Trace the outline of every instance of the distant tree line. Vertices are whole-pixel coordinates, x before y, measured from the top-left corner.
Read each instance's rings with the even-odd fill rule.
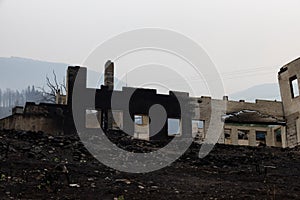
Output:
[[[27,88],[20,91],[19,90],[5,89],[4,90],[0,88],[0,118],[7,116],[12,113],[11,112],[12,108],[16,106],[24,106],[26,102],[45,103],[55,103],[56,95],[58,93],[65,95],[66,93],[66,88],[65,79],[63,79],[62,83],[57,81],[57,77],[54,71],[53,72],[53,78],[48,78],[50,77],[46,76],[46,83],[47,87],[46,89],[41,87],[37,88],[33,86],[28,86]]]
[[[6,90],[0,89],[0,118],[7,116],[12,113],[11,112],[12,108],[16,106],[24,106],[26,102],[45,103],[54,103],[55,101],[55,97],[51,96],[40,89],[37,89],[33,86],[28,86],[27,88],[20,91],[19,90],[5,89]]]
[[[26,102],[34,102],[38,103],[43,102],[49,102],[47,103],[53,102],[51,98],[50,100],[47,94],[46,94],[42,91],[38,89],[34,89],[36,88],[33,86],[28,86],[27,88],[22,90],[22,91],[17,90],[7,89],[4,90],[0,89],[0,107],[8,107],[21,106],[25,105]]]

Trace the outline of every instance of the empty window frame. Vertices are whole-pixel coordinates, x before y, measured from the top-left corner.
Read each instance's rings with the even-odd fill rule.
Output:
[[[245,130],[238,130],[238,140],[248,140],[248,137],[249,131]]]
[[[180,125],[180,119],[170,118],[168,118],[168,136],[172,136],[179,135],[181,134]]]
[[[134,118],[135,124],[139,125],[143,125],[143,116],[141,115],[134,115]]]
[[[276,142],[282,142],[281,129],[280,127],[279,129],[277,129],[274,131],[275,133]]]
[[[247,145],[245,146],[249,145],[249,139],[248,141],[249,135],[249,130],[242,130],[244,129],[240,130],[238,128],[237,132],[238,138],[238,145]]]
[[[196,126],[197,126],[198,129],[203,129],[204,127],[204,121],[200,120],[192,120],[192,123]]]
[[[228,129],[226,129],[225,127],[224,132],[224,143],[227,144],[232,144],[231,135],[231,129],[226,128]]]
[[[204,134],[204,121],[202,120],[192,120],[192,137],[198,139],[204,139],[205,135]]]
[[[224,129],[224,135],[225,139],[229,139],[227,140],[231,139],[231,129]]]
[[[91,109],[87,109],[86,111],[85,120],[85,127],[88,128],[100,128],[100,124],[101,118],[100,113],[101,115],[101,111],[99,111]]]
[[[294,98],[298,96],[299,96],[299,91],[298,80],[296,76],[294,76],[290,78],[290,84],[291,94],[292,98]]]
[[[134,115],[135,126],[134,127],[134,138],[139,139],[145,140],[149,140],[150,135],[149,132],[149,116],[140,114],[141,115]]]
[[[135,125],[142,126],[149,126],[149,116],[140,114],[141,115],[134,115],[134,119]]]
[[[263,131],[256,131],[256,141],[261,144],[266,144],[266,136],[267,132]]]

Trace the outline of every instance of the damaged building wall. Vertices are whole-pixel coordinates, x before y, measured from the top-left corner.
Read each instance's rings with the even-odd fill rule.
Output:
[[[100,125],[104,131],[111,129],[113,124],[111,115],[107,114],[117,111],[122,112],[122,118],[123,128],[128,133],[134,134],[136,129],[136,133],[143,132],[144,134],[143,138],[149,138],[152,140],[168,140],[169,138],[167,130],[168,124],[167,119],[160,130],[156,130],[157,123],[153,119],[150,123],[147,119],[144,127],[135,126],[134,122],[134,115],[140,115],[145,116],[145,119],[149,118],[149,112],[151,107],[155,105],[160,105],[165,109],[167,117],[168,118],[180,119],[181,128],[188,131],[184,134],[192,134],[192,114],[186,114],[183,118],[178,100],[179,97],[183,102],[188,102],[190,98],[188,93],[182,92],[174,92],[170,91],[169,95],[161,94],[157,94],[157,91],[153,89],[123,87],[121,92],[117,90],[113,91],[107,86],[102,85],[100,89],[86,88],[86,80],[87,74],[85,68],[73,68],[69,67],[69,69],[74,71],[68,74],[76,75],[76,79],[75,84],[78,91],[81,91],[81,96],[90,96],[87,94],[95,94],[95,102],[91,105],[86,105],[81,108],[79,115],[86,115],[86,110],[91,108],[102,112]],[[112,111],[111,100],[112,92],[115,99],[119,99],[115,103]],[[74,95],[72,100],[76,102],[76,98],[80,98]],[[189,104],[182,103],[184,106],[188,106]],[[149,137],[144,136],[149,132]],[[85,116],[77,116],[81,118],[85,118]],[[191,108],[189,111],[195,112]],[[81,127],[86,127],[83,123]],[[127,102],[126,98],[130,97]],[[145,127],[149,129],[146,131]],[[68,99],[71,99],[69,95]],[[118,125],[118,122],[114,123]]]
[[[230,101],[227,96],[222,100],[213,99],[210,97],[189,97],[189,94],[184,92],[174,92],[170,91],[169,95],[157,94],[156,90],[150,89],[124,87],[121,91],[114,91],[113,84],[114,70],[114,64],[110,61],[105,64],[105,84],[98,89],[86,88],[86,79],[87,69],[78,66],[74,67],[68,67],[67,76],[67,84],[66,105],[53,104],[53,107],[42,105],[27,105],[22,114],[19,107],[15,109],[19,110],[11,116],[0,121],[0,128],[5,128],[29,130],[33,131],[37,130],[51,133],[63,131],[65,134],[74,132],[75,126],[73,120],[72,107],[74,82],[77,81],[77,87],[84,92],[95,94],[95,105],[83,109],[83,116],[85,125],[92,127],[101,127],[105,129],[123,129],[134,134],[139,132],[144,133],[143,138],[162,140],[170,138],[168,134],[168,119],[177,120],[181,130],[184,125],[193,135],[203,141],[206,137],[211,119],[212,107],[221,107],[225,102],[227,107],[216,120],[223,120],[225,123],[224,128],[224,132],[219,139],[220,143],[239,145],[243,145],[257,146],[264,138],[266,146],[273,146],[292,147],[300,143],[300,128],[299,109],[300,102],[299,91],[300,63],[299,59],[281,68],[278,75],[281,94],[283,102],[263,100],[258,100],[254,103],[242,101]],[[149,109],[156,104],[162,105],[165,109],[167,113],[167,119],[159,133],[155,135],[154,131],[155,127],[154,120],[149,118]],[[112,111],[110,98],[113,92],[116,99],[122,99],[123,95],[132,94],[129,105],[124,105],[121,101]],[[177,97],[184,99],[186,105],[190,106],[188,115],[182,116],[178,102]],[[137,126],[134,122],[134,115],[140,115],[144,117],[144,121],[143,126]],[[240,132],[248,133],[247,140],[239,139],[239,134],[244,135]],[[114,112],[118,112],[117,117],[113,118]],[[63,105],[63,113],[59,112]],[[228,130],[230,133],[230,139],[228,136]],[[57,103],[66,103],[60,101]],[[79,70],[82,72],[78,75]],[[95,108],[96,112],[92,111]],[[90,108],[91,111],[87,113]]]
[[[64,120],[64,112],[63,114],[65,108],[62,106],[58,107],[54,104],[41,104],[37,105],[34,103],[26,103],[24,110],[19,107],[12,115],[7,117],[0,120],[0,129],[12,130],[29,131],[33,131],[37,132],[40,131],[44,132],[48,134],[63,134],[64,132],[63,128]]]
[[[211,97],[201,96],[203,97],[197,98],[193,98],[193,101],[192,101],[194,109],[194,118],[193,116],[192,120],[199,120],[203,122],[203,126],[202,130],[198,130],[199,134],[199,135],[194,136],[200,138],[200,140],[204,140],[206,138],[206,134],[208,130],[210,122],[211,110],[211,106],[212,101]]]
[[[253,137],[253,132],[259,131],[266,132],[266,145],[271,146],[281,146],[285,147],[285,135],[283,134],[280,142],[274,141],[274,132],[269,128],[263,128],[260,126],[253,126],[253,124],[276,125],[280,126],[280,130],[285,134],[284,125],[285,127],[284,114],[282,108],[282,103],[276,101],[258,100],[254,103],[252,103],[241,101],[230,101],[226,98],[222,100],[211,99],[211,97],[190,98],[187,93],[178,93],[172,97],[172,92],[168,95],[157,94],[155,90],[151,89],[133,88],[124,87],[122,91],[114,91],[114,94],[117,99],[122,99],[122,95],[127,94],[132,94],[129,107],[130,112],[128,110],[128,105],[119,105],[113,109],[119,110],[122,114],[122,120],[120,117],[113,123],[123,127],[126,130],[133,133],[137,136],[139,132],[144,133],[143,138],[148,139],[154,139],[163,140],[168,138],[168,122],[166,121],[162,130],[157,134],[153,136],[152,126],[149,120],[141,125],[137,125],[133,123],[135,115],[140,115],[148,119],[150,107],[155,104],[160,104],[166,109],[168,118],[178,119],[183,120],[180,113],[180,109],[174,109],[179,107],[176,98],[178,96],[182,96],[188,99],[188,101],[192,109],[189,117],[184,122],[185,126],[190,126],[191,132],[195,137],[195,133],[200,135],[198,138],[205,139],[211,118],[212,106],[216,107],[220,104],[227,103],[227,111],[222,111],[224,115],[231,116],[225,119],[225,129],[231,127],[231,123],[237,123],[251,125],[251,128],[245,128],[252,133],[251,134],[249,145],[257,146],[257,141]],[[103,86],[99,89],[95,90],[86,88],[86,69],[84,69],[78,78],[79,82],[79,85],[83,91],[86,90],[89,94],[93,90],[96,94],[96,110],[101,110],[102,113],[112,112],[110,105],[110,98],[112,91],[107,86]],[[114,121],[107,115],[102,114],[100,119],[98,120],[100,124],[107,123],[107,121]],[[192,121],[200,121],[204,124],[197,130],[193,124]],[[225,134],[222,134],[219,140],[220,143],[225,143]],[[78,71],[78,67],[70,68],[69,66],[69,70]],[[129,117],[124,117],[124,113],[131,113]],[[241,144],[239,142],[235,142],[233,138],[232,144]],[[103,128],[113,128],[107,125]],[[75,74],[78,72],[73,72],[70,74]],[[222,120],[221,117],[216,120]],[[232,133],[237,135],[239,133]]]
[[[261,145],[283,147],[287,147],[286,138],[286,127],[283,110],[282,102],[275,101],[261,100],[256,100],[255,103],[248,102],[242,101],[229,101],[225,98],[227,100],[227,104],[226,115],[222,118],[225,120],[224,135],[224,143],[230,143],[234,145],[242,145],[257,146]],[[242,135],[246,135],[244,139]],[[228,135],[230,131],[230,137]]]
[[[299,83],[300,73],[300,58],[299,58],[282,67],[278,73],[278,78],[283,105],[283,109],[287,125],[287,140],[288,146],[292,147],[300,144],[300,121],[299,117],[300,109]]]
[[[269,146],[286,147],[286,130],[283,110],[282,107],[282,102],[263,100],[256,100],[255,102],[235,101],[228,100],[228,97],[224,97],[223,100],[211,99],[211,97],[203,97],[199,98],[194,98],[195,115],[194,119],[203,121],[203,130],[199,129],[199,133],[204,132],[199,137],[203,141],[207,136],[207,132],[210,124],[212,108],[223,103],[226,103],[226,111],[222,111],[224,116],[220,116],[220,120],[224,120],[224,132],[221,134],[218,142],[221,143],[236,145],[243,145],[258,146],[259,144],[256,138],[256,132],[261,132],[265,133],[265,145]],[[238,134],[240,130],[248,132],[250,137],[244,140],[238,140]],[[280,128],[280,133],[276,141],[276,132]],[[228,130],[232,134],[228,137]]]
[[[277,124],[284,123],[284,115],[283,111],[282,102],[265,100],[256,100],[255,103],[248,102],[242,101],[232,101],[228,100],[227,103],[226,114],[235,116],[240,115],[238,120],[236,119],[235,123],[239,120],[243,123],[247,122],[249,123],[253,122],[258,123],[273,123]],[[251,113],[252,117],[250,118],[246,117],[242,119],[242,114],[247,115],[246,113],[248,113],[248,117]]]
[[[224,144],[240,145],[259,146],[264,146],[283,147],[283,148],[287,147],[286,140],[286,127],[284,126],[278,125],[268,126],[264,126],[256,124],[247,124],[249,125],[235,124],[227,123],[224,127]]]

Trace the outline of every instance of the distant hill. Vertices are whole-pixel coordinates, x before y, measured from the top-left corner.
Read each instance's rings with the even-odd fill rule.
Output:
[[[22,90],[26,88],[30,85],[34,85],[36,87],[41,87],[46,86],[46,78],[47,74],[52,79],[52,71],[54,70],[57,76],[58,81],[61,82],[66,74],[66,70],[69,64],[43,61],[25,58],[15,57],[0,57],[0,89],[5,90],[3,89],[9,88],[13,90]],[[242,99],[248,101],[253,101],[256,99],[281,100],[278,83],[271,83],[269,84],[263,84],[252,87],[229,95],[229,99],[234,100],[238,100]],[[95,83],[97,83],[97,87],[99,87],[99,83],[103,82],[102,74],[98,73],[88,73],[88,84],[91,83],[90,85],[96,87]],[[116,87],[120,82],[116,78],[115,83]],[[125,83],[121,82],[121,86],[125,86]],[[120,87],[116,89],[122,89]]]
[[[45,86],[46,80],[46,75],[48,75],[51,79],[52,75],[52,71],[54,70],[56,74],[59,81],[62,81],[65,75],[68,64],[42,61],[24,58],[14,57],[7,58],[3,57],[0,57],[0,88],[3,89],[9,88],[14,90],[16,89],[21,90],[25,88],[29,85],[33,85],[37,87],[41,87]]]
[[[280,95],[279,84],[277,83],[267,83],[269,84],[265,84],[257,85],[252,87],[229,95],[229,99],[232,100],[236,100],[255,101],[255,99],[275,100],[276,100],[280,101],[281,99]]]
[[[12,107],[19,105],[24,106],[26,101],[33,101],[38,103],[45,100],[43,100],[42,92],[38,88],[43,87],[47,90],[46,82],[46,78],[47,74],[51,81],[53,77],[53,70],[57,77],[57,82],[62,83],[65,76],[67,67],[68,65],[63,63],[59,63],[40,61],[31,59],[15,57],[6,58],[4,57],[0,57],[0,118],[7,116],[11,113]]]
[[[0,89],[4,90],[8,88],[14,90],[23,90],[28,86],[43,87],[47,88],[46,85],[46,78],[47,74],[50,79],[53,78],[53,71],[54,69],[58,81],[61,82],[66,75],[66,71],[69,64],[52,62],[43,61],[25,58],[15,57],[10,57],[8,58],[4,57],[0,57]],[[96,72],[88,70],[88,78],[87,83],[88,87],[95,87],[99,88],[101,83],[103,83],[103,74]],[[122,82],[115,78],[115,85],[125,86],[125,83]],[[121,87],[117,88],[120,89]]]

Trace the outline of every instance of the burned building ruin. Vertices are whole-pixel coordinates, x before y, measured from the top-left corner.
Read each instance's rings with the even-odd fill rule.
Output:
[[[73,92],[75,81],[78,83],[81,90],[89,93],[94,93],[95,99],[94,105],[88,105],[81,110],[84,114],[82,118],[82,122],[86,128],[101,128],[106,131],[111,130],[121,131],[125,129],[127,133],[132,133],[133,138],[147,140],[167,140],[173,137],[180,137],[184,134],[191,134],[195,139],[201,143],[207,136],[213,104],[225,102],[227,106],[220,118],[224,123],[223,132],[218,140],[219,143],[235,145],[242,145],[257,146],[262,145],[278,147],[296,147],[300,142],[300,99],[299,94],[300,58],[282,67],[278,73],[278,78],[282,101],[260,100],[256,100],[256,102],[234,101],[230,101],[226,95],[221,99],[214,99],[205,96],[197,97],[190,97],[188,93],[170,91],[168,95],[164,94],[158,94],[155,89],[151,89],[123,87],[121,91],[114,90],[114,63],[109,61],[105,64],[104,79],[104,85],[97,89],[87,88],[86,83],[87,73],[87,69],[82,67],[68,67],[67,74],[67,92],[66,96],[57,95],[57,104],[41,104],[27,103],[24,108],[20,107],[14,108],[12,115],[0,120],[0,129],[9,129],[31,131],[42,131],[48,134],[71,134],[76,131],[73,120],[72,112]],[[160,105],[165,109],[167,118],[164,122],[156,121],[150,117],[149,110],[153,105]],[[113,94],[117,98],[127,94],[131,94],[129,106],[118,102],[113,106],[114,110],[111,109],[111,98]],[[188,102],[189,108],[189,113],[181,114],[178,98]],[[160,123],[163,123],[162,129],[157,132],[155,126]],[[188,133],[182,133],[183,126],[186,131]]]

